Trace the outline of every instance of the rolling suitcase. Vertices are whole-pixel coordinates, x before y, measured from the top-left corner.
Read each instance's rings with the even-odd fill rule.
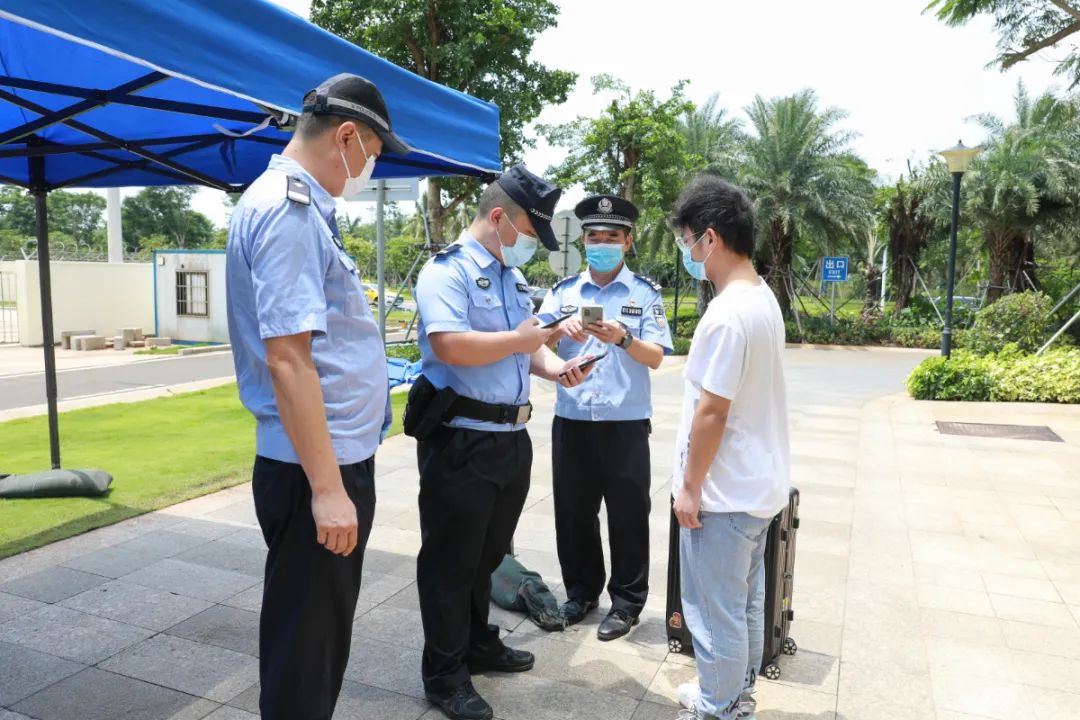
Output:
[[[779,679],[781,672],[777,660],[781,654],[793,655],[797,650],[797,644],[789,635],[790,624],[794,616],[792,608],[793,576],[795,557],[795,538],[799,523],[798,517],[799,491],[792,487],[788,506],[772,520],[768,532],[764,561],[766,577],[765,582],[765,611],[764,650],[760,673],[770,679]],[[669,649],[673,652],[693,654],[692,636],[686,626],[682,611],[679,553],[679,526],[673,511],[670,520],[667,608],[667,633]]]
[[[760,673],[769,679],[775,680],[780,677],[781,671],[777,662],[781,654],[794,655],[798,647],[789,634],[790,624],[794,617],[792,606],[796,537],[798,527],[799,491],[791,487],[788,506],[774,518],[769,527],[764,558],[765,574],[765,628],[764,648]]]
[[[668,572],[666,609],[668,646],[671,652],[693,654],[692,635],[686,627],[682,612],[681,593],[681,580],[679,548],[680,544],[679,538],[680,526],[673,510],[670,514]]]

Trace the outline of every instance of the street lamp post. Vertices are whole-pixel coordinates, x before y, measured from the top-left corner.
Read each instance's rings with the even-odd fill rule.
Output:
[[[950,236],[947,277],[946,311],[941,346],[941,354],[947,358],[951,355],[951,346],[953,302],[957,245],[957,236],[961,180],[975,156],[979,152],[978,148],[967,148],[960,142],[955,146],[939,153],[945,160],[953,179]]]

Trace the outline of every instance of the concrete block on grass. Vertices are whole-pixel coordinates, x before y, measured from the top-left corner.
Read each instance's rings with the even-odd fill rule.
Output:
[[[161,347],[167,347],[172,345],[172,341],[171,338],[163,337],[153,337],[145,339],[146,347],[150,348]]]

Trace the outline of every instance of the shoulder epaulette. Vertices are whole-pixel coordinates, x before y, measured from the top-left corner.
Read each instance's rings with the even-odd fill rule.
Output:
[[[635,274],[634,276],[647,284],[655,290],[659,292],[662,291],[662,286],[654,280],[648,277],[639,274]]]
[[[560,280],[551,287],[553,291],[571,282],[579,277],[577,273],[564,278]]]
[[[311,205],[311,191],[310,187],[304,180],[297,176],[287,176],[287,197],[290,201],[307,206]]]
[[[451,255],[461,250],[462,246],[457,243],[453,243],[442,250],[436,253],[436,257],[446,257]]]

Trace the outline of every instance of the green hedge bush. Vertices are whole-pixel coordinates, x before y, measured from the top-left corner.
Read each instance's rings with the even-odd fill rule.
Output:
[[[965,351],[956,352],[951,359],[936,357],[925,360],[908,376],[907,387],[913,398],[926,400],[1009,401],[1060,403],[1080,403],[1080,350],[1073,348],[1060,348],[1049,350],[1040,356],[1024,353],[1017,344],[1009,344],[999,353],[981,356]]]
[[[907,380],[907,387],[910,395],[916,399],[930,400],[989,401],[991,396],[991,382],[988,359],[960,351],[948,359],[940,356],[926,359],[911,373]]]
[[[788,342],[800,342],[829,345],[861,345],[932,349],[940,347],[941,341],[940,329],[924,326],[894,325],[885,320],[868,323],[858,318],[837,318],[834,324],[824,317],[801,318],[801,327],[792,321],[786,322],[786,334]],[[967,330],[953,330],[953,347],[964,347]]]
[[[968,334],[966,347],[975,353],[982,355],[1002,351],[1009,343],[1014,343],[1024,352],[1035,352],[1050,336],[1052,331],[1047,321],[1047,317],[1052,306],[1051,299],[1042,293],[1024,292],[1005,296],[977,313],[974,324]]]

